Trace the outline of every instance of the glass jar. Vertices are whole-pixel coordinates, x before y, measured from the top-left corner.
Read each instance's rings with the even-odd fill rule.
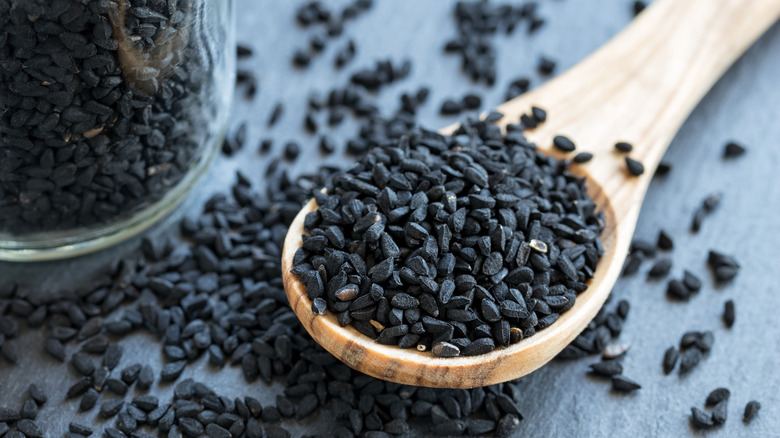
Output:
[[[172,210],[204,172],[223,140],[234,85],[235,49],[232,0],[0,0],[0,260],[39,260],[69,256],[102,248],[137,234]]]

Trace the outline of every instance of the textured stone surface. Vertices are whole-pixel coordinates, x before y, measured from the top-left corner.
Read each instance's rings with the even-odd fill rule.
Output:
[[[703,278],[703,290],[686,304],[667,301],[664,282],[645,283],[646,262],[636,276],[617,282],[613,296],[630,300],[633,307],[619,341],[633,344],[624,362],[624,375],[641,383],[644,388],[629,395],[612,393],[608,384],[585,375],[592,358],[570,363],[552,363],[523,380],[524,397],[518,405],[525,417],[516,431],[517,436],[686,436],[691,434],[688,418],[691,406],[702,407],[709,391],[722,385],[732,390],[728,423],[707,436],[773,436],[780,427],[780,402],[776,394],[780,339],[775,308],[780,307],[780,288],[775,278],[780,244],[780,179],[776,173],[780,160],[780,87],[776,84],[780,64],[780,26],[775,26],[733,67],[703,100],[682,128],[665,157],[675,165],[668,177],[652,182],[637,227],[636,236],[654,241],[661,226],[674,237],[672,277],[680,278],[685,267]],[[347,26],[344,34],[357,39],[357,58],[342,71],[332,69],[333,56],[348,41],[343,37],[331,42],[308,70],[294,70],[290,62],[294,50],[307,44],[309,32],[294,27],[294,2],[262,2],[237,0],[239,40],[255,47],[255,57],[240,64],[257,72],[260,80],[258,100],[250,104],[239,97],[233,111],[235,122],[249,120],[249,138],[244,149],[232,158],[220,157],[182,211],[195,213],[210,192],[227,189],[234,179],[233,170],[238,167],[256,184],[262,183],[266,162],[256,153],[260,138],[274,136],[274,150],[279,152],[287,140],[295,139],[307,150],[289,170],[294,174],[320,162],[315,139],[302,130],[304,104],[309,89],[327,90],[332,84],[344,84],[350,71],[380,58],[411,59],[414,63],[411,78],[393,85],[378,95],[378,103],[386,112],[397,108],[397,93],[415,90],[422,84],[433,86],[430,99],[420,112],[420,120],[429,127],[445,126],[457,119],[438,116],[439,104],[447,97],[459,97],[473,90],[482,95],[485,105],[499,104],[509,81],[520,75],[532,77],[532,87],[540,83],[535,62],[542,53],[557,60],[560,73],[596,49],[631,21],[630,0],[601,1],[575,0],[541,2],[541,14],[549,20],[538,33],[528,38],[522,31],[496,38],[499,54],[497,86],[489,90],[471,83],[459,70],[459,57],[442,55],[442,46],[455,33],[450,4],[436,0],[378,0],[372,10]],[[49,401],[41,410],[38,423],[50,436],[62,436],[70,420],[91,424],[95,414],[76,415],[78,403],[61,401],[73,377],[64,378],[67,370],[42,353],[40,333],[28,331],[22,338],[21,367],[0,363],[0,405],[21,406],[27,385],[34,380],[47,389]],[[83,279],[109,259],[118,259],[138,242],[130,242],[107,252],[58,263],[32,264],[0,264],[1,281],[18,280],[34,294],[51,293]],[[712,330],[717,338],[710,355],[687,377],[661,374],[662,354],[688,330]],[[182,377],[204,379],[227,395],[252,395],[269,405],[281,388],[245,384],[240,369],[227,367],[214,375],[203,360],[187,367]],[[716,288],[706,266],[707,251],[710,247],[735,255],[743,267],[733,284]],[[718,190],[724,194],[719,209],[706,219],[699,234],[688,232],[692,213],[706,195]],[[162,365],[161,348],[143,348],[147,335],[137,334],[124,341],[124,365],[128,358],[147,356],[158,373]],[[291,429],[294,435],[328,431],[329,417],[322,413]],[[733,138],[749,148],[745,156],[727,161],[721,159],[723,145]],[[739,420],[746,401],[761,400],[762,413],[747,427]],[[720,317],[725,299],[735,300],[737,317],[733,329],[725,329]],[[286,101],[285,115],[271,131],[264,124],[277,99]],[[164,400],[171,396],[172,386],[153,386],[153,393]],[[346,123],[333,133],[343,138],[355,128]],[[344,157],[338,152],[323,162],[340,163]],[[411,434],[424,437],[427,429],[415,426]]]

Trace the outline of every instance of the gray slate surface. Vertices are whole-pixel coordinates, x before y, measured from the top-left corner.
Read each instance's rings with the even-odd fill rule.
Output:
[[[780,26],[776,25],[730,70],[697,107],[674,140],[665,158],[675,166],[670,175],[651,184],[637,227],[636,237],[654,240],[661,226],[675,237],[673,276],[679,277],[685,267],[705,279],[703,290],[688,303],[673,303],[664,298],[665,282],[645,282],[646,262],[635,277],[618,280],[613,296],[630,300],[632,309],[620,341],[633,344],[624,362],[625,374],[644,385],[635,395],[612,394],[608,384],[585,375],[592,358],[570,363],[553,363],[523,379],[524,397],[520,404],[524,417],[516,436],[685,436],[693,433],[688,420],[690,406],[702,407],[708,391],[723,385],[732,389],[728,423],[707,436],[780,436],[780,379],[776,370],[780,357],[780,332],[777,328],[780,288],[776,279],[780,252],[780,180],[776,170],[780,164],[780,75]],[[459,58],[442,55],[442,46],[456,32],[450,15],[452,3],[433,0],[382,0],[366,15],[346,26],[345,36],[331,43],[307,71],[290,68],[292,51],[307,44],[304,31],[294,25],[295,2],[237,1],[239,40],[253,46],[257,56],[241,65],[256,70],[260,79],[259,99],[251,104],[239,98],[234,107],[235,127],[241,119],[250,121],[250,141],[235,158],[220,158],[180,213],[195,214],[209,193],[227,189],[234,179],[233,170],[240,167],[256,184],[262,184],[265,159],[255,151],[260,138],[273,136],[277,152],[289,138],[315,150],[316,139],[302,132],[302,114],[309,89],[323,90],[346,81],[349,71],[382,58],[411,59],[414,63],[412,76],[377,95],[378,105],[386,111],[396,109],[398,94],[425,84],[433,87],[429,103],[421,110],[420,119],[426,127],[441,127],[456,120],[438,116],[438,106],[445,97],[460,96],[471,89],[485,96],[485,105],[500,104],[507,82],[520,75],[531,76],[533,85],[541,83],[534,66],[541,53],[557,59],[559,73],[592,52],[630,22],[630,0],[565,0],[541,2],[541,13],[549,20],[542,30],[529,38],[522,32],[496,38],[500,55],[498,81],[493,90],[473,85],[459,70]],[[96,418],[96,411],[77,416],[77,402],[61,401],[72,380],[71,372],[41,353],[42,335],[28,331],[23,337],[22,366],[11,367],[0,360],[0,406],[19,407],[29,381],[46,382],[50,399],[38,418],[48,436],[62,436],[72,418],[102,429],[104,422]],[[51,294],[72,287],[111,260],[116,260],[138,243],[134,240],[107,252],[58,263],[34,264],[0,264],[1,281],[17,281],[33,294]],[[661,375],[662,353],[688,330],[714,330],[716,341],[712,352],[688,377]],[[183,376],[206,380],[225,395],[254,395],[269,405],[279,389],[258,383],[247,386],[239,370],[227,368],[216,374],[203,362],[187,368]],[[744,266],[733,284],[716,288],[706,267],[706,254],[711,247],[735,255]],[[126,351],[121,366],[146,359],[158,373],[162,365],[159,344],[147,344],[146,335],[138,334],[123,342]],[[688,231],[692,212],[707,194],[723,192],[722,204],[695,236]],[[357,59],[341,72],[332,69],[332,58],[351,36],[359,47]],[[304,171],[321,162],[345,163],[340,153],[326,159],[312,151],[288,167],[293,174]],[[728,161],[720,159],[723,145],[732,138],[750,148],[744,157]],[[725,329],[720,318],[724,300],[735,299],[738,319],[732,330]],[[327,432],[330,419],[321,412],[293,433]],[[757,419],[747,428],[740,420],[745,403],[754,398],[764,405]],[[277,100],[286,102],[285,113],[277,127],[267,131],[264,122]],[[163,399],[169,397],[173,387],[155,385],[154,390]],[[355,128],[349,124],[333,132],[342,137]],[[426,436],[426,428],[416,427],[413,435]],[[156,233],[169,233],[163,225]]]

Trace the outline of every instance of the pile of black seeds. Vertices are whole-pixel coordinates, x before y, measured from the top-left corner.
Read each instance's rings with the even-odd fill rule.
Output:
[[[414,131],[392,143],[368,151],[352,169],[335,175],[324,193],[314,194],[319,208],[307,215],[302,247],[296,252],[293,271],[306,287],[315,313],[334,312],[341,326],[349,325],[381,343],[432,352],[438,356],[479,355],[521,340],[554,323],[561,313],[572,307],[578,294],[586,289],[603,249],[597,237],[603,227],[603,217],[586,193],[585,181],[567,172],[566,164],[541,154],[517,130],[504,136],[493,122],[500,114],[481,121],[467,121],[450,137],[423,130]]]
[[[0,413],[0,436],[12,437],[62,435],[77,437],[101,434],[110,437],[182,436],[291,436],[284,427],[316,418],[320,410],[339,424],[330,431],[333,436],[386,436],[406,433],[410,427],[441,435],[509,435],[522,417],[517,409],[523,398],[518,381],[470,390],[436,390],[392,384],[350,370],[316,345],[298,324],[283,297],[278,259],[282,235],[301,203],[338,171],[323,167],[317,176],[292,180],[278,165],[282,154],[271,159],[267,193],[257,193],[242,174],[230,192],[209,199],[201,216],[183,220],[184,241],[144,241],[141,256],[131,257],[107,275],[95,279],[93,286],[66,293],[61,301],[38,302],[29,298],[31,291],[0,281],[0,367],[20,363],[20,332],[29,329],[46,330],[45,352],[78,374],[65,395],[34,384],[13,403],[10,392],[5,390]],[[557,357],[571,360],[598,353],[604,360],[594,367],[600,370],[618,365],[631,345],[615,342],[626,320],[629,304],[620,300],[611,312],[604,306],[582,334]],[[424,87],[417,93],[403,94],[399,111],[391,118],[380,117],[375,110],[360,110],[361,130],[348,149],[356,152],[395,143],[414,127],[414,114],[429,92]],[[268,390],[281,383],[285,391],[272,403],[264,405],[252,397],[222,397],[206,384],[179,378],[189,364],[204,356],[213,367],[240,366],[247,381]],[[39,411],[59,402],[62,396],[97,420],[94,427],[72,422],[67,431],[42,431],[35,422]],[[138,331],[150,331],[160,339],[165,364],[152,366],[122,353],[121,338]],[[716,278],[735,276],[739,267],[734,258],[715,253],[710,264]],[[635,239],[631,249],[636,273],[642,260],[654,259],[657,250],[649,243]],[[150,387],[175,380],[174,398],[163,400],[149,394]],[[712,342],[706,332],[686,334],[685,344],[695,338],[694,349]],[[757,414],[762,405],[753,400],[745,406],[743,421],[748,424]],[[727,300],[722,319],[728,328],[734,323],[734,302]],[[674,245],[669,234],[660,232],[657,247],[669,251]],[[336,149],[331,136],[320,137],[320,149],[331,154]],[[340,104],[329,107],[329,118],[342,119],[346,109]],[[523,92],[529,82],[521,78],[513,82],[510,93]],[[634,383],[618,377],[616,390],[632,390]],[[679,351],[673,346],[667,354],[673,369],[679,359]],[[363,87],[351,85],[333,93],[362,93]],[[738,156],[741,152],[729,143],[723,155]],[[243,145],[240,127],[234,134],[236,151]],[[324,108],[323,98],[310,99],[310,108]],[[256,86],[253,75],[246,75],[247,93]],[[662,162],[655,175],[667,173],[670,166]],[[270,151],[270,138],[261,143],[261,151]],[[715,416],[702,411],[704,424]],[[238,50],[246,57],[252,52],[245,47]],[[513,131],[530,126],[523,120]],[[692,284],[686,271],[683,283]],[[666,258],[656,260],[651,271]],[[161,0],[148,0],[150,7]]]
[[[198,2],[128,0],[121,2],[62,0],[47,1],[1,0],[0,5],[0,134],[0,232],[10,235],[69,229],[109,223],[134,213],[162,197],[184,177],[194,163],[205,153],[202,146],[217,129],[209,122],[217,119],[217,104],[208,98],[218,84],[209,76],[214,66],[224,62],[213,49],[225,41],[225,34],[206,35],[196,27],[194,8]],[[150,64],[136,65],[152,47],[161,55]]]
[[[517,406],[521,396],[517,381],[469,390],[437,390],[382,381],[351,370],[325,351],[308,336],[289,307],[282,286],[280,259],[283,240],[290,222],[312,191],[334,172],[325,168],[318,177],[281,182],[283,189],[269,187],[268,194],[255,193],[242,174],[230,194],[213,196],[206,204],[202,216],[181,221],[181,228],[187,239],[178,245],[160,240],[143,242],[143,255],[123,261],[111,274],[97,280],[95,288],[72,293],[47,303],[29,302],[23,289],[2,288],[2,327],[7,327],[11,338],[18,334],[20,319],[35,328],[45,323],[49,336],[45,351],[58,360],[67,361],[80,376],[65,394],[84,411],[96,411],[99,418],[112,419],[103,433],[111,438],[142,433],[146,430],[171,433],[171,429],[189,435],[227,436],[222,429],[236,436],[290,436],[280,423],[304,420],[325,406],[339,425],[333,431],[334,436],[384,436],[407,433],[411,421],[428,423],[430,432],[439,435],[471,434],[508,435],[522,417]],[[247,382],[284,383],[285,389],[273,405],[262,405],[252,397],[226,398],[202,383],[178,379],[186,365],[205,354],[211,366],[240,366]],[[123,356],[117,340],[138,330],[150,331],[159,338],[166,362],[161,370]],[[163,401],[147,393],[155,382],[177,381],[173,400]],[[17,408],[0,407],[0,420],[21,429]],[[35,401],[46,398],[37,387],[29,390]],[[66,346],[76,344],[75,352],[67,359]],[[72,429],[81,430],[86,427],[72,424]]]

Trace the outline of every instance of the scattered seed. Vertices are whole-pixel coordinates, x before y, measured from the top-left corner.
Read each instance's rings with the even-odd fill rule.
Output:
[[[677,348],[673,346],[666,350],[663,361],[663,369],[665,375],[671,373],[676,365],[679,357],[679,352]]]
[[[641,385],[623,376],[619,375],[613,375],[612,378],[612,388],[617,391],[624,392],[631,392],[638,389],[641,389]]]
[[[627,169],[630,174],[634,176],[638,176],[644,174],[644,166],[640,162],[630,158],[626,156],[625,160]]]
[[[707,396],[706,401],[706,406],[713,406],[719,403],[724,400],[728,400],[730,396],[730,392],[727,388],[719,387],[714,390]]]
[[[556,135],[553,140],[553,145],[561,151],[566,152],[573,152],[575,149],[575,145],[570,139],[566,137],[561,135]]]
[[[574,156],[575,157],[571,160],[576,163],[585,163],[589,161],[593,158],[593,154],[592,154],[588,152],[581,152]]]
[[[724,304],[723,321],[727,328],[731,328],[735,321],[735,308],[733,300],[727,300]]]
[[[711,415],[695,407],[691,407],[691,421],[693,425],[696,429],[708,429],[714,426],[714,424]]]
[[[743,146],[735,142],[728,142],[724,148],[723,157],[725,159],[738,157],[742,155],[746,152],[746,148]]]
[[[751,401],[746,404],[743,417],[743,422],[747,424],[751,422],[756,416],[761,408],[761,404],[757,401]]]

